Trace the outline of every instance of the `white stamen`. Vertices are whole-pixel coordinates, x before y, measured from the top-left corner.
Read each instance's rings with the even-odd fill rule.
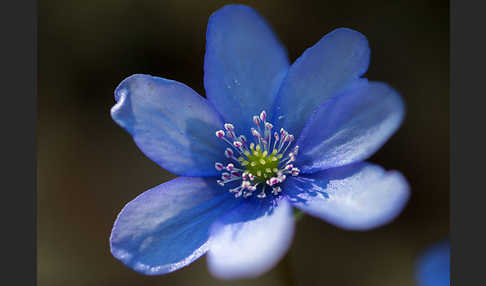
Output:
[[[242,188],[244,189],[248,188],[251,184],[249,181],[243,181],[241,185]]]
[[[225,132],[222,130],[217,130],[219,131],[215,131],[217,132],[215,133],[218,138],[223,138],[225,136]]]
[[[234,154],[232,150],[228,148],[225,150],[225,156],[228,158],[232,158]]]
[[[227,131],[231,131],[230,132],[234,130],[234,126],[233,125],[229,123],[225,123],[224,126],[224,127]]]
[[[226,172],[222,173],[222,178],[225,180],[229,180],[231,178],[231,174]]]
[[[290,135],[286,138],[288,138],[288,143],[285,148],[285,149],[280,153],[285,154],[288,148],[291,144],[293,140],[293,135]]]
[[[253,115],[253,121],[255,124],[255,125],[259,127],[260,126],[260,122],[261,122],[259,117],[255,115],[254,117]]]
[[[222,171],[224,169],[224,165],[222,163],[216,162],[215,165],[215,169],[219,171]]]
[[[268,121],[266,111],[262,111],[259,116],[253,116],[253,121],[257,128],[251,128],[251,134],[255,139],[249,142],[244,135],[236,135],[235,128],[231,123],[224,123],[224,129],[216,131],[216,136],[226,142],[231,147],[225,149],[224,153],[227,158],[234,161],[225,165],[219,162],[214,163],[216,170],[221,171],[221,180],[217,180],[218,185],[224,186],[227,182],[240,181],[240,186],[228,190],[237,198],[242,196],[246,198],[250,197],[258,188],[262,191],[256,196],[263,199],[267,196],[265,189],[267,185],[271,188],[270,193],[276,196],[283,192],[279,185],[286,180],[286,175],[299,176],[300,170],[289,163],[294,162],[298,151],[298,146],[294,147],[293,151],[285,155],[295,139],[293,135],[288,133],[285,129],[281,128],[279,132],[271,130],[275,127]],[[238,158],[234,156],[237,152],[241,155]],[[273,136],[274,142],[271,141]],[[249,171],[251,169],[254,174]]]
[[[262,189],[262,192],[256,196],[259,198],[265,198],[266,197],[265,190],[265,184]]]
[[[244,135],[240,135],[239,137],[239,141],[242,142],[243,145],[245,145],[247,141],[245,136]]]
[[[252,128],[251,128],[251,132],[254,137],[259,138],[262,136],[260,134],[256,129]]]
[[[281,191],[281,187],[279,186],[274,187],[272,189],[272,194],[274,195],[278,195]]]
[[[264,109],[260,114],[260,119],[262,122],[266,122],[266,113]]]
[[[298,176],[300,172],[301,171],[297,168],[292,168],[291,175],[294,176]]]

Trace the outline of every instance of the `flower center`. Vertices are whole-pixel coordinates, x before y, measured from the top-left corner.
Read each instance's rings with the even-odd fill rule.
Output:
[[[266,112],[262,111],[259,116],[252,117],[257,128],[251,128],[251,133],[254,138],[254,142],[249,143],[244,135],[237,136],[233,125],[229,123],[224,124],[224,130],[218,130],[215,135],[229,144],[224,153],[232,162],[225,165],[219,162],[215,162],[215,167],[218,171],[222,171],[221,179],[217,181],[221,186],[236,181],[240,183],[237,187],[229,189],[229,192],[234,194],[236,198],[243,196],[245,199],[251,196],[258,190],[257,198],[265,198],[267,188],[273,195],[277,196],[282,190],[279,184],[286,180],[286,175],[298,176],[301,171],[290,163],[295,160],[299,147],[295,146],[290,152],[290,147],[294,140],[294,136],[283,129],[272,134],[273,125],[266,121]]]

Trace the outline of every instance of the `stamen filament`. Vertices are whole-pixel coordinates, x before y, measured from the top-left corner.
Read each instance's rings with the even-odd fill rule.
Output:
[[[257,128],[251,128],[251,133],[254,139],[250,143],[245,136],[236,134],[234,126],[229,123],[224,123],[224,130],[219,130],[215,133],[217,137],[224,140],[230,147],[226,148],[224,152],[225,156],[233,162],[225,164],[217,162],[214,165],[217,170],[221,172],[221,180],[217,179],[217,183],[223,186],[227,183],[237,181],[241,181],[240,186],[227,190],[231,193],[234,194],[235,198],[241,197],[246,198],[250,197],[257,188],[261,190],[256,197],[263,198],[267,197],[266,190],[266,186],[269,185],[269,193],[278,196],[282,191],[280,184],[285,181],[287,176],[299,176],[300,170],[289,163],[294,162],[298,151],[298,145],[291,152],[287,153],[294,140],[294,136],[288,133],[285,129],[281,128],[279,132],[273,132],[273,125],[266,121],[267,117],[266,112],[262,111],[259,116],[253,116],[253,121]],[[272,143],[272,136],[274,139]]]

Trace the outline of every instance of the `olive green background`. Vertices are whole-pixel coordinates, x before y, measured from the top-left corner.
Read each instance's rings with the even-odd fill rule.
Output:
[[[449,1],[237,1],[253,6],[266,18],[286,47],[292,61],[325,34],[338,27],[347,27],[358,30],[367,36],[371,47],[371,62],[366,78],[387,82],[401,92],[407,104],[407,114],[403,126],[370,160],[387,168],[400,170],[410,181],[412,194],[409,203],[401,215],[389,225],[367,232],[352,232],[343,230],[306,215],[297,225],[293,243],[286,260],[260,278],[228,282],[215,279],[208,272],[204,257],[186,268],[164,276],[143,276],[126,267],[110,255],[108,240],[112,226],[117,214],[126,203],[145,190],[175,177],[145,157],[126,133],[111,120],[109,110],[114,103],[113,90],[122,79],[134,73],[146,73],[177,80],[190,86],[204,96],[203,65],[206,23],[210,14],[228,2],[224,1],[46,0],[39,3],[38,44],[38,222],[38,282],[39,286],[116,285],[354,285],[386,286],[414,285],[414,268],[417,256],[424,247],[448,236],[449,228]]]

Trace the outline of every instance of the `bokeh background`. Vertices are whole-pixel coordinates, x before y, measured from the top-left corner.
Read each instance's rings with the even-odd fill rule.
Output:
[[[369,160],[390,169],[398,169],[409,179],[412,189],[410,202],[401,215],[389,225],[367,232],[352,232],[339,229],[307,215],[298,223],[293,243],[286,259],[271,271],[256,279],[227,282],[214,279],[207,270],[204,257],[188,267],[169,275],[152,277],[141,275],[125,267],[110,255],[108,240],[116,215],[126,203],[145,190],[175,177],[145,157],[126,133],[111,120],[109,110],[114,103],[113,90],[122,79],[134,73],[145,73],[179,80],[203,95],[203,63],[206,24],[210,13],[230,2],[211,0],[202,1],[176,0],[145,1],[141,0],[39,0],[38,47],[38,222],[38,284],[42,286],[77,285],[359,285],[367,286],[414,285],[414,269],[417,256],[423,248],[448,236],[449,230],[449,2],[425,0],[387,1],[383,0],[353,1],[235,1],[253,6],[267,19],[287,49],[292,61],[332,29],[343,26],[358,30],[368,37],[372,53],[367,79],[386,81],[401,92],[407,104],[407,116],[401,129]]]

